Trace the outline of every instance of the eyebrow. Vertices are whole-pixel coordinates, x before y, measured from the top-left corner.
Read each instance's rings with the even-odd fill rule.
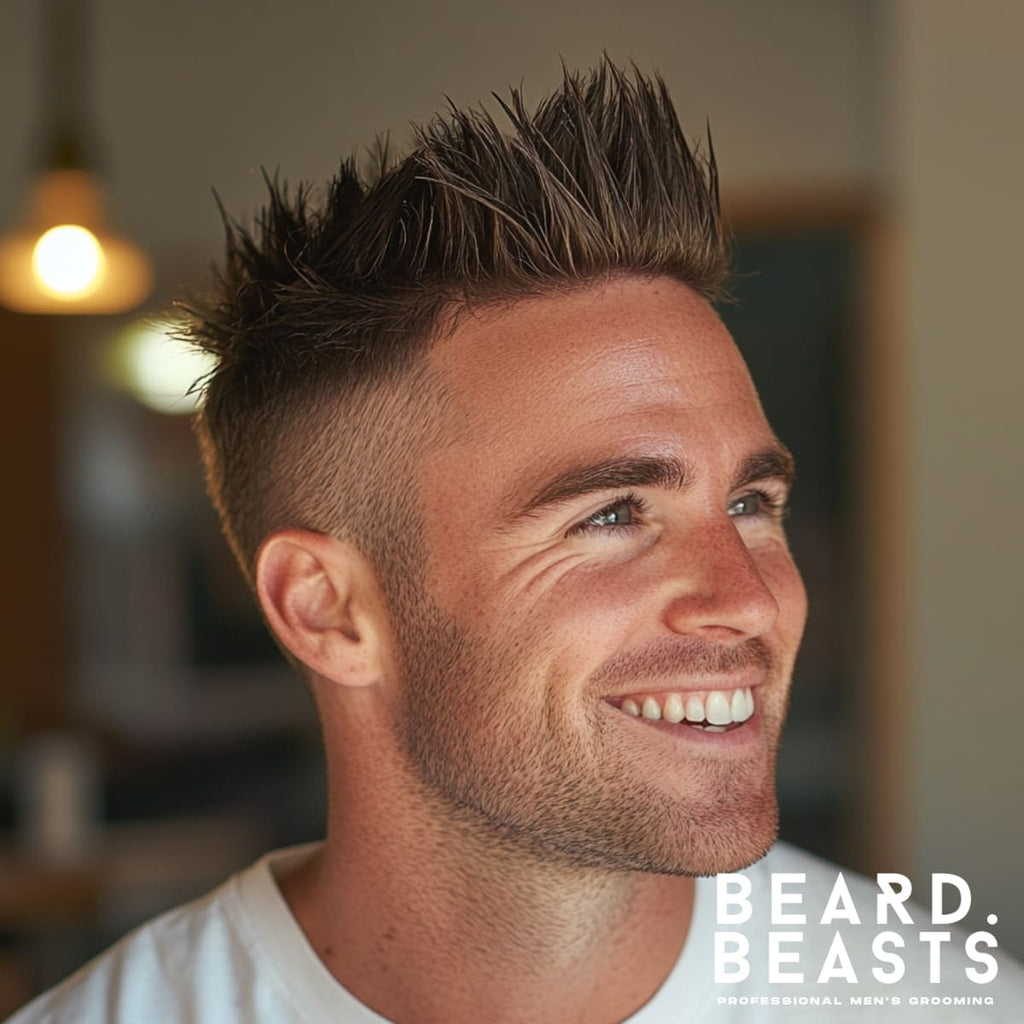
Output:
[[[683,489],[689,474],[685,462],[674,456],[641,456],[603,461],[570,468],[548,480],[521,506],[515,507],[515,501],[507,502],[513,509],[507,518],[512,522],[593,492],[634,487],[651,487],[673,490]],[[789,488],[795,476],[793,457],[786,448],[779,444],[747,456],[740,464],[733,480],[733,490],[758,481],[778,478]]]
[[[779,442],[770,447],[746,457],[740,465],[733,481],[733,490],[738,489],[756,482],[771,479],[780,479],[789,490],[795,479],[795,459],[786,447]]]

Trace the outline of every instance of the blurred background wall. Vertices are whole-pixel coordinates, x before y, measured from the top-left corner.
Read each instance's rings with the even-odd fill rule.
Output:
[[[1017,619],[1024,606],[1022,539],[1015,512],[1020,478],[1021,392],[1024,364],[1016,302],[1024,222],[1019,173],[1024,164],[1024,7],[1005,0],[968,7],[954,2],[894,4],[888,37],[891,96],[886,125],[893,199],[904,232],[902,290],[899,299],[907,373],[905,530],[908,542],[907,635],[908,720],[905,853],[916,871],[956,870],[972,880],[980,906],[1000,917],[1000,935],[1024,955],[1024,888],[1018,876],[1024,826],[1020,810],[1024,771],[1018,727],[1024,705]]]
[[[823,711],[816,747],[814,720],[797,721],[783,780],[796,799],[820,773],[838,810],[818,847],[861,870],[901,870],[923,885],[930,871],[956,871],[972,883],[979,918],[997,912],[1000,944],[1024,955],[1024,888],[1018,881],[1024,763],[1016,733],[1024,712],[1015,621],[1021,602],[1020,384],[1024,367],[1014,304],[1020,239],[1024,9],[1016,0],[716,0],[475,3],[465,0],[345,4],[314,0],[155,4],[98,0],[92,5],[89,98],[113,220],[152,256],[157,274],[151,310],[199,280],[221,244],[212,188],[241,216],[262,202],[261,166],[296,180],[325,178],[343,156],[387,128],[398,145],[445,100],[468,104],[520,81],[535,100],[559,79],[559,59],[588,67],[603,52],[663,72],[689,131],[712,124],[726,207],[741,237],[805,239],[836,232],[848,252],[838,389],[843,439],[837,452],[842,550],[819,564],[837,567],[836,597],[819,565],[814,587],[833,633],[810,633],[805,675],[832,659],[844,697],[831,703],[808,677],[804,706]],[[303,691],[260,644],[205,507],[187,425],[143,410],[112,383],[106,350],[130,317],[36,318],[8,314],[0,318],[0,342],[13,354],[3,438],[9,473],[4,523],[13,581],[4,596],[2,734],[9,883],[0,883],[0,937],[6,936],[11,991],[44,983],[139,917],[201,888],[271,844],[315,836],[320,799],[315,723]],[[61,727],[80,772],[96,769],[100,827],[91,852],[52,870],[19,853],[19,788],[31,742],[43,727]],[[16,222],[38,142],[40,3],[7,0],[0,10],[0,227]],[[790,333],[802,323],[800,278],[786,292]],[[750,268],[771,285],[771,258]]]

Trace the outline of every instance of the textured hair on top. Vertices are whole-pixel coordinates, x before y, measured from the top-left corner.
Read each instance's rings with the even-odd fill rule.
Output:
[[[709,138],[706,156],[688,146],[662,79],[621,70],[607,59],[584,76],[566,70],[560,88],[530,113],[517,89],[506,101],[496,96],[508,123],[504,128],[484,109],[450,109],[416,130],[413,150],[395,162],[381,144],[371,173],[362,175],[353,157],[344,162],[317,203],[308,185],[294,190],[268,179],[269,202],[251,230],[226,217],[227,255],[207,299],[186,304],[189,339],[216,357],[197,427],[210,490],[235,553],[248,576],[262,538],[277,528],[297,526],[346,536],[381,563],[401,563],[393,526],[410,521],[402,478],[417,445],[430,434],[431,411],[441,396],[418,358],[461,309],[579,286],[618,274],[665,275],[682,281],[707,298],[718,296],[729,269],[719,213],[717,175]]]

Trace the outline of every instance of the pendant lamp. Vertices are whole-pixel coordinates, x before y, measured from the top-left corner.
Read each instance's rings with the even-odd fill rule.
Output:
[[[87,79],[88,19],[84,0],[48,0],[38,8],[42,15],[42,159],[29,191],[21,225],[0,236],[0,303],[12,310],[25,313],[92,314],[123,312],[138,305],[149,293],[152,282],[151,265],[141,250],[113,232],[108,223],[103,191],[93,165],[90,141]]]

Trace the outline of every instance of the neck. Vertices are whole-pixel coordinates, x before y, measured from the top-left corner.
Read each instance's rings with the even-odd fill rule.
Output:
[[[282,890],[313,947],[331,972],[352,994],[386,1018],[398,1022],[511,1022],[608,1024],[625,1019],[653,996],[675,964],[688,930],[693,904],[693,879],[582,868],[512,850],[468,824],[457,824],[424,801],[412,800],[405,779],[403,815],[385,815],[381,809],[396,806],[378,788],[370,795],[354,786],[333,786],[327,840],[320,854],[296,875],[282,881]]]

